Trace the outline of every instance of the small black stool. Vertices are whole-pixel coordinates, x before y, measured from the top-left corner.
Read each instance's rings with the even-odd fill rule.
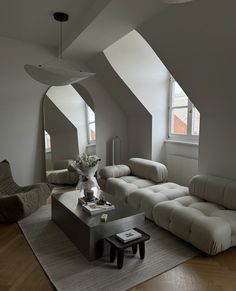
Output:
[[[130,241],[126,243],[121,242],[115,235],[109,236],[111,237],[106,238],[106,241],[111,245],[110,248],[110,262],[114,262],[116,258],[116,252],[117,254],[117,268],[120,269],[122,268],[124,259],[124,250],[129,247],[132,247],[133,254],[137,254],[137,247],[139,244],[139,249],[140,259],[144,259],[145,255],[145,241],[149,240],[150,236],[141,230],[137,228],[133,229],[142,234],[140,238]]]

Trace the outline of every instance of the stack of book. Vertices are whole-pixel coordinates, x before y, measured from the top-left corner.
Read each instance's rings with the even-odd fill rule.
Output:
[[[95,202],[87,202],[82,205],[83,210],[90,214],[91,215],[93,215],[106,212],[115,209],[115,206],[109,203],[108,203],[101,205]]]
[[[137,231],[133,229],[132,229],[116,234],[116,236],[121,242],[125,243],[129,242],[133,240],[135,240],[142,237],[142,234]]]

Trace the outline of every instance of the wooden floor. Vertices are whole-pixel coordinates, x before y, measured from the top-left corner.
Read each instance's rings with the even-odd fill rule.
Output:
[[[236,291],[236,247],[214,257],[210,257],[203,255],[196,257],[173,269],[138,286],[130,290],[134,291],[150,291],[154,290],[167,291],[189,291],[193,290],[200,291]],[[0,291],[14,290],[27,291],[50,291],[54,289],[37,260],[33,254],[20,229],[17,224],[12,224],[8,225],[0,225]]]

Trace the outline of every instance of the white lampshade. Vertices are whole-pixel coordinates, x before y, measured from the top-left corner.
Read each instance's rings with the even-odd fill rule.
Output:
[[[67,69],[68,68],[59,68],[38,66],[26,64],[24,67],[25,71],[34,79],[41,83],[52,86],[62,86],[72,84],[92,76],[96,74],[94,73],[86,72]]]
[[[54,61],[54,66],[42,65],[30,65],[28,64],[24,65],[25,71],[34,79],[41,83],[52,86],[60,86],[69,85],[75,83],[92,76],[96,73],[85,72],[71,68],[67,68],[66,63],[62,59],[62,23],[68,21],[69,15],[63,12],[55,12],[53,15],[55,21],[60,22],[60,35],[59,50],[59,54],[58,58],[56,62]]]

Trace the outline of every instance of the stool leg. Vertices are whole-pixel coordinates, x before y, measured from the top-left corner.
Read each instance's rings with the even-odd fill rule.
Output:
[[[117,268],[120,269],[123,267],[124,255],[124,250],[118,250],[117,264]]]
[[[110,250],[110,261],[111,263],[115,261],[116,255],[116,247],[113,245],[111,245]]]
[[[146,243],[142,242],[140,243],[139,244],[139,248],[140,258],[143,259],[144,259],[145,255],[145,244]]]
[[[137,244],[133,245],[132,246],[133,255],[134,254],[138,253],[137,252]]]

